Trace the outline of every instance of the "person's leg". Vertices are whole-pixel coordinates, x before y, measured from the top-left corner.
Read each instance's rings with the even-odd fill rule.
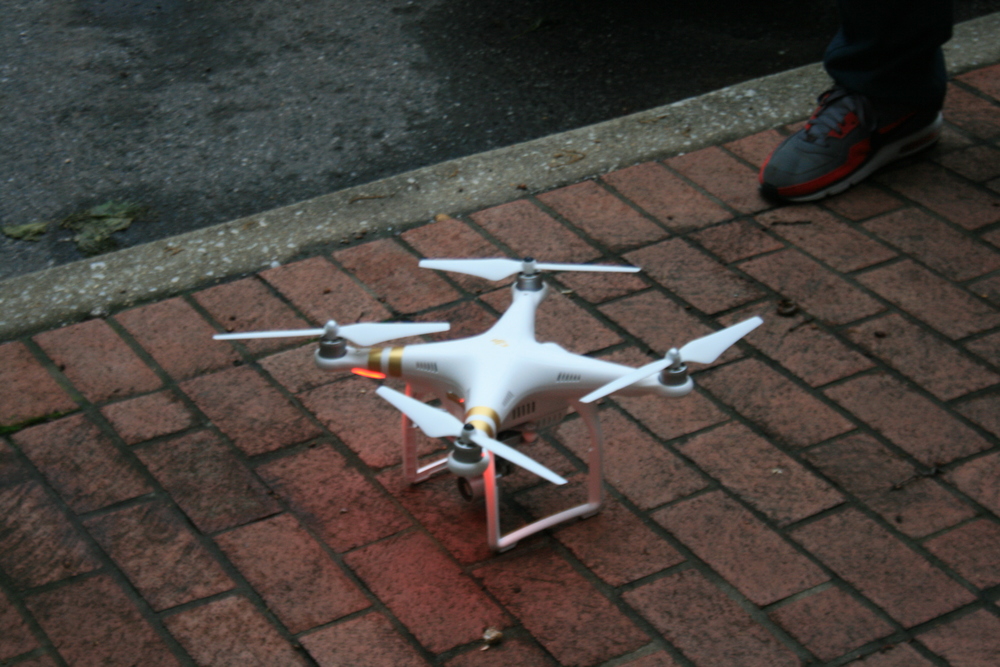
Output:
[[[762,195],[777,201],[810,201],[840,192],[864,179],[885,164],[932,145],[939,135],[946,76],[941,46],[951,36],[951,0],[838,0],[843,25],[827,50],[824,64],[837,86],[821,96],[817,110],[803,128],[778,146],[762,167],[759,178]]]
[[[826,50],[824,62],[827,71],[837,84],[866,96],[871,100],[915,108],[941,106],[945,95],[946,73],[941,46],[950,39],[952,31],[952,0],[837,0],[842,26]]]

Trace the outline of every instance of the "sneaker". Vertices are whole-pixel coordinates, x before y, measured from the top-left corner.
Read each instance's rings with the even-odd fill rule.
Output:
[[[844,191],[888,163],[931,146],[939,137],[943,118],[939,109],[913,110],[876,106],[867,97],[838,87],[822,93],[818,101],[819,106],[803,128],[783,141],[766,160],[759,173],[760,191],[763,196],[774,201],[785,202],[811,201]]]

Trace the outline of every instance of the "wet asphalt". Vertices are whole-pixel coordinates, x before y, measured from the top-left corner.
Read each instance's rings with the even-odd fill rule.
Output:
[[[606,120],[818,60],[837,24],[834,3],[803,3],[781,0],[759,3],[726,1],[463,0],[8,0],[0,5],[0,227],[50,221],[47,233],[34,243],[0,236],[0,280],[84,257],[58,221],[107,201],[130,202],[145,210],[126,231],[114,234],[118,246],[136,245],[436,163]],[[959,21],[1000,10],[1000,0],[955,0]]]

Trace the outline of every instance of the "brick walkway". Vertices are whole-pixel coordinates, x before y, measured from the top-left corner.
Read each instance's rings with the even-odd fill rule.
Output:
[[[0,665],[499,665],[768,666],[819,664],[891,667],[1000,666],[1000,65],[958,76],[949,95],[945,138],[934,151],[879,174],[872,182],[819,205],[771,208],[755,193],[755,167],[787,128],[663,161],[630,167],[587,182],[323,254],[253,276],[0,345],[0,590]],[[461,500],[449,476],[409,489],[400,482],[399,418],[363,378],[321,373],[310,366],[311,344],[280,340],[235,345],[210,341],[213,331],[311,326],[324,321],[406,317],[453,322],[453,336],[481,331],[506,307],[508,290],[482,281],[417,269],[418,256],[530,255],[549,261],[626,260],[646,269],[639,275],[556,274],[554,294],[540,312],[539,335],[574,350],[639,364],[668,348],[755,313],[766,323],[715,365],[694,375],[699,388],[685,399],[616,398],[603,402],[609,505],[599,516],[534,537],[498,558],[486,550],[484,510]],[[520,471],[504,481],[509,516],[522,518],[563,506],[582,492],[584,427],[572,418],[529,452],[573,481],[553,488]],[[480,636],[490,626],[503,630],[504,642],[483,652]]]

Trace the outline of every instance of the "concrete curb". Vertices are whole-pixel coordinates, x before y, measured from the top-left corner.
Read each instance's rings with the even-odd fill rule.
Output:
[[[218,279],[256,271],[302,254],[309,248],[334,243],[362,232],[401,229],[429,221],[436,213],[462,214],[518,199],[526,193],[546,191],[630,165],[700,149],[802,119],[811,111],[816,94],[830,83],[819,63],[750,81],[651,110],[473,156],[457,159],[185,234],[0,282],[0,339],[9,339],[100,311],[172,295]],[[1000,61],[1000,12],[958,25],[946,52],[952,75]]]

